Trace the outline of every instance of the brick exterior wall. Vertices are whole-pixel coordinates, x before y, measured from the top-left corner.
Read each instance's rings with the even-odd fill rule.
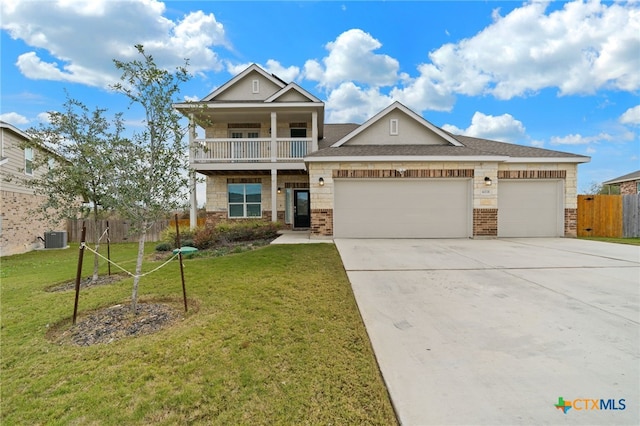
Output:
[[[2,220],[0,228],[0,255],[4,256],[23,253],[40,248],[44,248],[44,244],[38,237],[44,238],[44,233],[48,231],[66,231],[66,222],[62,221],[55,224],[51,224],[35,215],[32,210],[43,203],[45,199],[42,197],[24,193],[5,191],[0,191],[0,209]]]
[[[315,236],[333,236],[333,209],[311,209],[311,234]]]
[[[567,208],[564,212],[564,233],[565,237],[577,237],[577,209],[573,208]]]
[[[473,209],[473,236],[487,236],[496,237],[498,228],[498,209]]]
[[[628,195],[637,194],[637,182],[639,181],[628,181],[626,182],[622,182],[620,185],[620,194],[623,195]]]

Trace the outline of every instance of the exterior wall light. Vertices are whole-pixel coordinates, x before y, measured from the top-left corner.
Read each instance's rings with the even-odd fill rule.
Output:
[[[277,193],[280,194],[281,192],[281,187],[278,187],[277,189]]]
[[[489,177],[485,177],[484,180],[485,185],[488,186],[492,185],[492,181]]]
[[[319,184],[320,186],[324,186],[324,180],[321,176],[319,179]]]

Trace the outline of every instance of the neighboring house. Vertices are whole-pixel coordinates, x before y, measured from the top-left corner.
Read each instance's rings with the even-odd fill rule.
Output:
[[[38,176],[41,172],[33,169],[33,162],[38,153],[38,149],[22,148],[22,144],[30,139],[28,135],[11,124],[0,121],[0,245],[0,256],[22,253],[44,246],[40,238],[44,238],[44,233],[51,230],[51,224],[39,218],[33,214],[33,210],[44,201],[44,197],[35,195],[33,190],[25,186],[25,180]],[[58,226],[62,229],[66,229],[66,225],[62,221]]]
[[[399,103],[394,103],[361,125],[324,123],[324,103],[294,83],[287,83],[253,65],[200,101],[175,104],[175,108],[190,118],[190,162],[193,169],[207,177],[207,210],[210,220],[256,218],[282,221],[295,229],[310,229],[314,236],[382,238],[555,237],[576,235],[577,165],[590,161],[589,157],[561,152],[450,134]],[[197,204],[192,191],[192,224]],[[197,138],[197,128],[204,129],[204,138]]]
[[[612,179],[603,183],[603,185],[618,186],[620,187],[620,195],[639,194],[640,192],[640,170],[634,172]]]

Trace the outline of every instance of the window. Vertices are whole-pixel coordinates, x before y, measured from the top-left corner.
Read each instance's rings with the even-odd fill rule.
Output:
[[[228,216],[231,218],[261,218],[261,184],[251,183],[253,184],[228,184],[228,200],[229,204],[228,211]]]
[[[398,119],[391,119],[390,122],[390,135],[398,135],[399,133],[399,123]]]
[[[25,161],[25,174],[29,175],[33,175],[33,161],[34,157],[33,148],[26,148],[24,149]]]
[[[640,181],[639,181],[637,182],[636,183],[636,193],[640,194]]]
[[[255,79],[257,80],[252,80],[252,93],[256,94],[259,93],[259,80]]]

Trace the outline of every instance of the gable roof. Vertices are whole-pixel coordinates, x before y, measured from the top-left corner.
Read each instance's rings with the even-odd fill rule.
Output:
[[[461,143],[454,138],[448,133],[434,125],[396,100],[395,102],[362,124],[359,128],[347,135],[331,146],[334,147],[340,147],[367,129],[390,113],[395,110],[401,111],[421,125],[435,133],[451,145],[456,146],[461,146]]]
[[[608,185],[621,183],[629,181],[640,180],[640,170],[634,172],[615,178],[605,182],[603,182],[603,185]]]
[[[281,88],[285,87],[286,83],[274,75],[270,74],[254,63],[248,67],[243,71],[212,92],[200,101],[210,101],[225,91],[232,86],[237,82],[252,72],[257,72],[277,86]]]
[[[306,98],[310,101],[315,102],[322,102],[322,101],[301,87],[295,83],[291,82],[279,91],[275,93],[263,102],[274,102],[278,99],[290,92],[294,91]]]
[[[331,142],[337,137],[339,142],[349,139],[352,134],[357,133],[361,126],[354,124],[330,124],[325,126],[326,139],[319,143],[319,150],[307,156],[305,160],[311,162],[344,161],[487,161],[510,162],[550,162],[583,163],[590,161],[590,157],[564,152],[520,145],[467,136],[455,135],[438,128],[442,132],[456,141],[456,145],[411,145],[407,144],[381,145],[339,145]]]

